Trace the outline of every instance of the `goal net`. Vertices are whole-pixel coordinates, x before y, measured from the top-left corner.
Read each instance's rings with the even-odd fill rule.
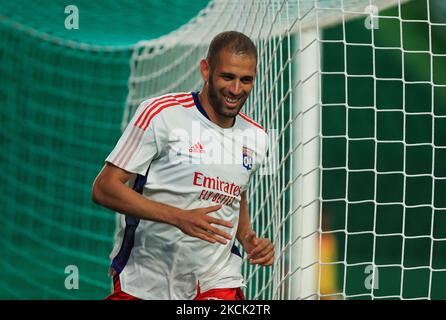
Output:
[[[197,66],[213,36],[223,30],[239,30],[249,35],[257,43],[259,54],[258,73],[255,86],[244,111],[271,131],[269,167],[252,181],[249,199],[252,222],[259,235],[272,239],[276,246],[276,262],[270,269],[244,264],[248,298],[266,299],[299,299],[332,298],[349,299],[390,298],[409,299],[445,297],[446,264],[445,211],[446,172],[445,161],[446,125],[444,104],[446,96],[445,57],[445,7],[441,1],[300,0],[296,1],[221,1],[215,0],[193,21],[181,29],[154,42],[141,42],[132,57],[132,72],[124,126],[142,98],[167,92],[200,89],[201,81]]]
[[[202,83],[198,67],[213,36],[224,30],[238,30],[250,36],[258,46],[259,58],[255,86],[243,110],[271,133],[268,160],[251,182],[249,193],[250,216],[258,236],[270,238],[276,246],[276,259],[273,266],[265,268],[244,263],[245,293],[249,299],[446,299],[446,65],[446,5],[442,0],[212,0],[196,17],[179,29],[154,40],[122,45],[121,39],[138,29],[137,21],[121,32],[121,38],[104,39],[119,45],[110,46],[82,44],[24,26],[26,19],[21,23],[0,15],[1,58],[0,75],[6,85],[0,87],[1,156],[4,172],[0,180],[5,187],[0,196],[0,209],[5,216],[0,228],[5,251],[0,269],[0,298],[103,298],[111,288],[106,273],[114,226],[113,216],[90,201],[91,183],[106,155],[142,100],[165,93],[201,89]],[[79,268],[81,291],[68,291],[64,287],[65,267],[73,264]],[[131,16],[137,9],[138,5],[126,6],[123,0],[114,6]],[[100,18],[100,5],[92,5],[87,11]],[[15,12],[14,2],[5,2],[0,9]],[[27,3],[30,22],[36,8]],[[48,6],[48,16],[59,7]],[[51,20],[42,15],[38,24]]]
[[[147,14],[153,5],[162,5],[163,1],[117,0],[35,1],[0,1],[0,150],[0,162],[2,167],[0,201],[0,235],[2,241],[0,271],[0,299],[104,299],[111,291],[111,281],[107,274],[110,266],[108,256],[112,248],[115,220],[113,213],[93,203],[91,199],[91,185],[120,134],[120,126],[128,90],[131,57],[134,43],[150,36],[159,36],[185,23],[207,4],[205,0],[194,0],[180,3],[165,13],[173,15],[164,27],[155,28],[165,16],[161,13],[147,22]],[[63,21],[70,16],[63,11],[70,4],[77,5],[79,16],[79,29],[66,29]]]

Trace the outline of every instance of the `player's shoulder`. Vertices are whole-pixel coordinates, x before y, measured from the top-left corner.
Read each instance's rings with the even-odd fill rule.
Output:
[[[137,119],[134,124],[145,128],[149,127],[153,121],[157,122],[159,118],[177,117],[181,117],[181,114],[195,105],[193,96],[191,92],[181,92],[177,93],[170,93],[163,95],[149,98],[141,102],[136,113]]]
[[[243,112],[239,112],[238,115],[239,120],[242,122],[242,125],[244,128],[248,128],[253,129],[266,135],[268,135],[268,133],[266,129],[260,124],[256,121],[244,113]]]
[[[177,106],[185,108],[188,108],[194,105],[194,101],[193,96],[191,92],[179,92],[177,93],[170,93],[163,95],[149,98],[143,101],[141,104],[144,108],[150,107],[153,111],[157,111],[161,112],[162,110],[166,110],[172,107]]]

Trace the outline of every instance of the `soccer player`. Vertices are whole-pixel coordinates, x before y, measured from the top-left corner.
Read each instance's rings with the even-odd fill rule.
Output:
[[[243,247],[251,264],[268,266],[274,263],[274,247],[269,239],[257,237],[250,223],[246,191],[251,177],[264,160],[267,149],[267,133],[261,126],[240,111],[253,87],[256,74],[257,52],[254,43],[242,33],[230,31],[217,35],[211,42],[207,57],[200,62],[200,69],[204,84],[201,92],[175,93],[149,99],[141,103],[93,184],[92,197],[95,202],[120,213],[120,227],[111,256],[111,272],[114,282],[114,293],[107,299],[222,299],[229,300],[244,299],[241,289],[244,285],[241,270],[242,258],[234,242],[236,237]]]

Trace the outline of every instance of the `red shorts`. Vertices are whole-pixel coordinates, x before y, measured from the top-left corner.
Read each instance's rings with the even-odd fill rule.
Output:
[[[130,295],[121,291],[121,287],[119,277],[119,275],[115,275],[113,278],[114,290],[112,294],[105,299],[106,300],[140,300],[140,299]]]
[[[197,290],[197,294],[194,300],[245,300],[242,290],[239,288],[226,288],[212,289],[202,293],[200,292],[200,288],[198,285]],[[140,299],[128,294],[121,291],[121,287],[120,283],[119,276],[114,276],[114,291],[111,295],[106,298],[106,300],[140,300]]]
[[[245,300],[245,296],[240,288],[224,288],[212,289],[202,293],[201,294],[200,289],[198,285],[197,294],[197,296],[193,299],[196,300]]]

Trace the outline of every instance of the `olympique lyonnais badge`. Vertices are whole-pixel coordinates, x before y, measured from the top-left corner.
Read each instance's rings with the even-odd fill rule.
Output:
[[[243,165],[247,170],[251,170],[252,169],[253,159],[252,154],[253,156],[253,150],[250,149],[244,146],[243,146],[242,150],[243,158]]]

